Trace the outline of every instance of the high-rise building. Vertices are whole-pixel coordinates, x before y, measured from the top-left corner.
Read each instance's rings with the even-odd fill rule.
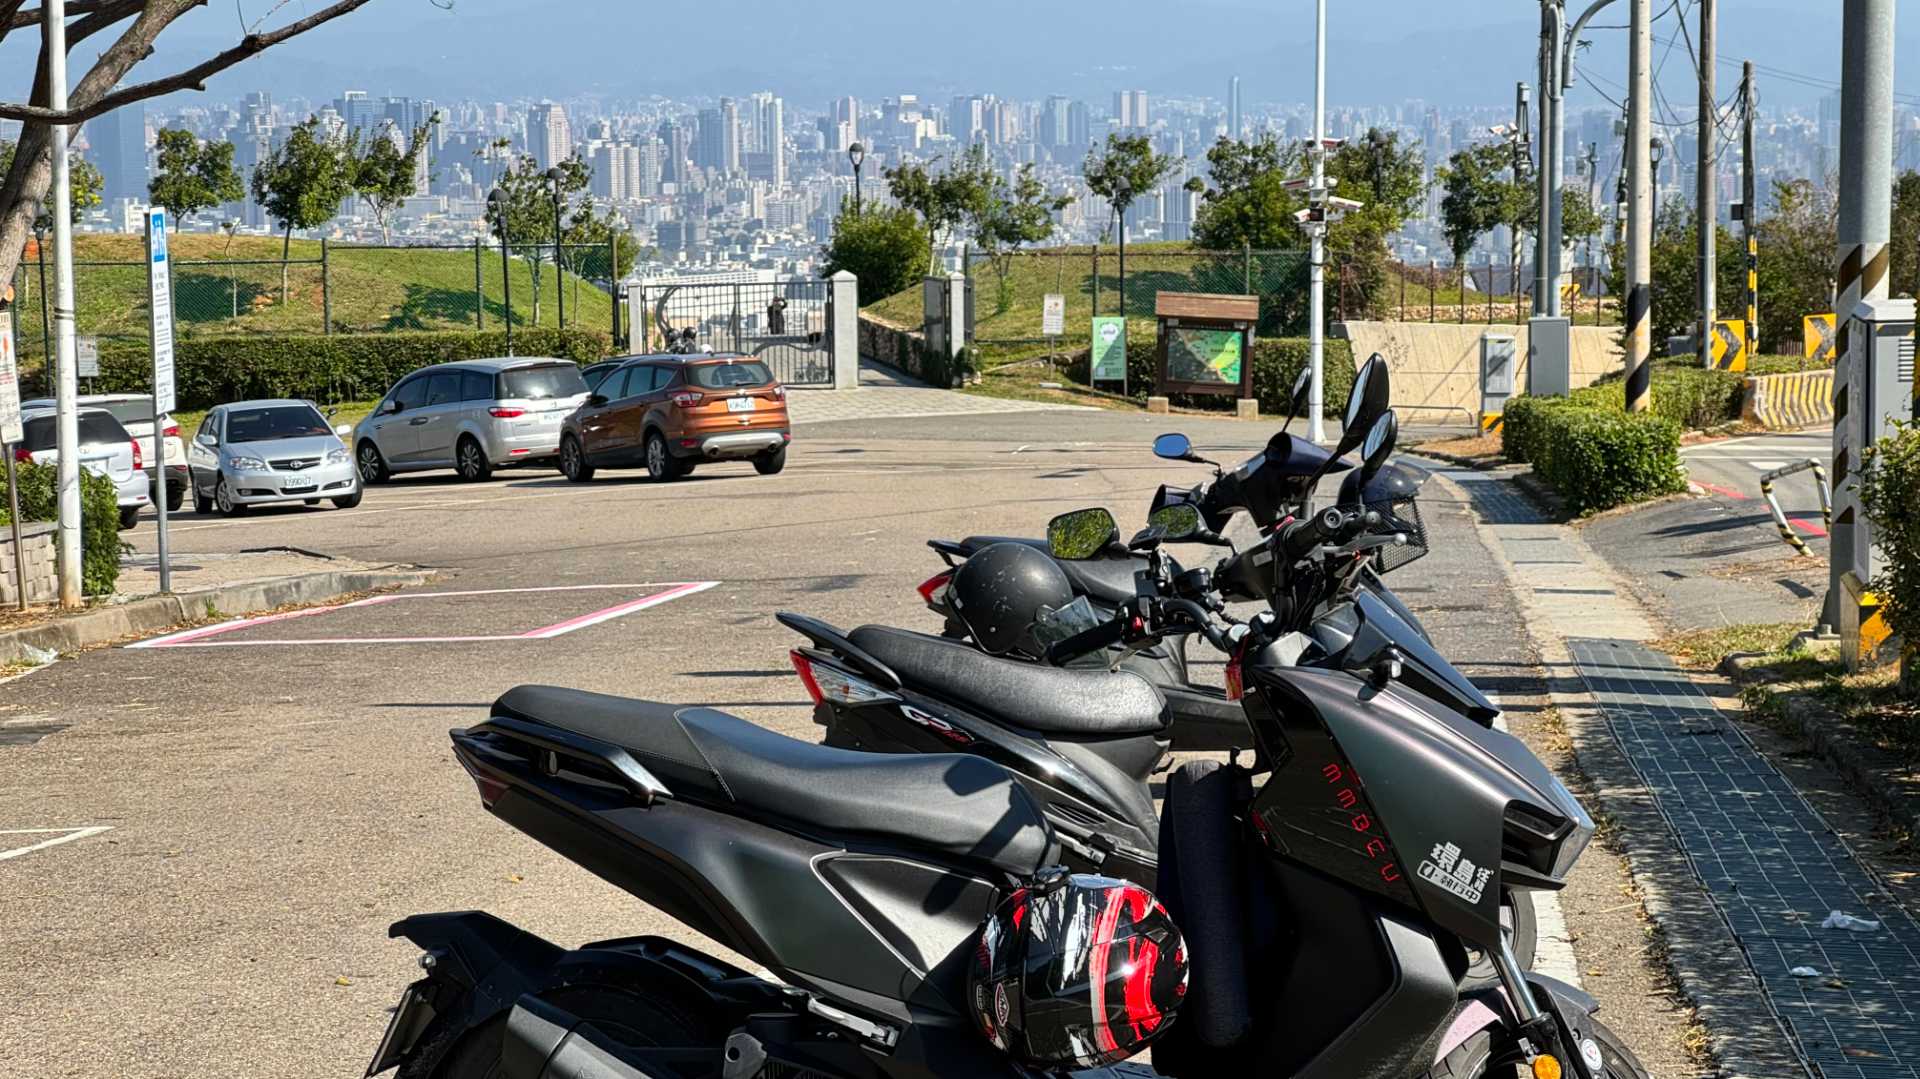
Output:
[[[615,143],[600,143],[594,147],[591,158],[592,173],[591,190],[595,196],[611,200],[622,200],[629,197],[627,186],[626,146]]]
[[[345,133],[368,136],[374,133],[378,121],[382,118],[383,106],[375,102],[364,90],[346,90],[333,103],[333,110],[338,116]]]
[[[987,101],[980,96],[964,95],[954,97],[950,106],[948,122],[948,134],[959,143],[970,144],[980,139],[987,122]]]
[[[836,99],[829,108],[831,134],[835,143],[828,148],[835,152],[845,152],[852,143],[859,140],[859,104],[856,98],[850,96]]]
[[[1089,145],[1091,141],[1091,111],[1089,106],[1081,101],[1075,100],[1068,107],[1068,144],[1076,147]]]
[[[96,164],[102,174],[104,202],[110,203],[122,197],[143,202],[147,201],[149,177],[147,149],[146,112],[142,105],[130,105],[108,112],[86,123],[86,135]]]
[[[660,194],[665,154],[662,141],[656,138],[647,138],[637,146],[637,189],[634,193],[635,197],[644,198],[656,197]]]
[[[1041,112],[1040,122],[1036,140],[1043,147],[1050,149],[1063,149],[1072,145],[1069,120],[1071,100],[1061,95],[1054,95],[1047,98]]]
[[[1143,90],[1125,90],[1114,93],[1113,115],[1116,128],[1126,131],[1143,130],[1149,126],[1147,93]]]
[[[572,140],[566,113],[560,105],[552,102],[543,102],[530,107],[527,116],[527,137],[528,151],[542,170],[551,168],[572,156]]]
[[[1228,89],[1228,136],[1238,142],[1244,138],[1241,79],[1238,75],[1230,77]]]
[[[687,176],[691,155],[692,136],[687,127],[676,120],[668,120],[659,127],[658,136],[662,143],[662,153],[661,178],[663,183],[683,184],[687,182]]]
[[[697,134],[693,160],[696,165],[727,175],[734,175],[741,171],[741,137],[738,104],[731,98],[722,98],[718,107],[701,110],[697,118]]]

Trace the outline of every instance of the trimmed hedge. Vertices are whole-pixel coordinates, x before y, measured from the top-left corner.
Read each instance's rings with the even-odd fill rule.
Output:
[[[1920,424],[1894,421],[1891,433],[1863,452],[1859,486],[1861,504],[1883,558],[1870,588],[1882,598],[1884,615],[1892,632],[1902,640],[1902,684],[1913,698],[1920,701]]]
[[[1290,408],[1292,383],[1298,372],[1309,364],[1310,341],[1298,338],[1257,339],[1252,349],[1253,389],[1264,416],[1284,417]],[[1336,418],[1345,410],[1356,372],[1351,345],[1347,340],[1329,338],[1324,344],[1325,414]],[[1151,395],[1158,364],[1157,346],[1151,341],[1130,342],[1127,352],[1129,395],[1141,402]],[[1171,402],[1180,407],[1232,409],[1232,397],[1204,395],[1174,395]],[[1066,366],[1067,377],[1087,384],[1091,352],[1082,349]]]
[[[115,589],[123,547],[118,534],[118,496],[113,481],[82,469],[81,476],[82,517],[82,592],[87,595],[110,595]],[[54,465],[21,462],[16,465],[22,522],[49,522],[57,519],[56,470]],[[11,520],[6,500],[0,496],[0,527],[10,527]]]
[[[1511,460],[1531,463],[1535,472],[1559,494],[1572,514],[1582,515],[1686,490],[1679,454],[1681,424],[1654,413],[1630,414],[1611,408],[1584,405],[1572,399],[1518,397],[1507,402],[1502,429],[1503,451]]]
[[[1701,368],[1690,358],[1653,360],[1651,392],[1653,413],[1670,419],[1687,429],[1696,430],[1714,427],[1740,419],[1746,375]],[[1574,392],[1571,399],[1588,405],[1624,411],[1624,373],[1610,372],[1592,385]]]
[[[179,409],[197,409],[235,400],[280,397],[306,398],[322,402],[371,398],[385,393],[399,377],[420,367],[442,362],[507,355],[504,332],[409,332],[382,334],[255,335],[182,339],[175,346],[175,384]],[[527,328],[514,331],[514,353],[524,356],[556,356],[587,364],[609,353],[606,334],[578,329]],[[151,385],[151,359],[144,345],[101,348],[98,392],[148,392]]]

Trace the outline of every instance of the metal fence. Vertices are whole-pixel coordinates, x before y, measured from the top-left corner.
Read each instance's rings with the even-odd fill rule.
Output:
[[[830,282],[822,278],[751,282],[716,282],[653,284],[641,287],[641,304],[646,319],[634,337],[636,351],[660,350],[691,328],[695,344],[719,351],[743,352],[763,359],[781,382],[792,385],[831,385],[832,379]]]
[[[173,261],[174,331],[181,337],[300,333],[352,333],[499,328],[510,313],[514,326],[558,326],[564,306],[565,325],[615,330],[611,285],[617,257],[610,245],[568,245],[560,251],[565,275],[555,273],[553,245],[514,245],[503,270],[500,248],[476,241],[461,245],[395,246],[321,244],[319,258]],[[148,340],[146,263],[136,261],[78,261],[73,265],[77,334],[98,337],[103,345]],[[51,346],[51,267],[38,258],[22,262],[14,277],[16,329],[22,361],[35,367]]]

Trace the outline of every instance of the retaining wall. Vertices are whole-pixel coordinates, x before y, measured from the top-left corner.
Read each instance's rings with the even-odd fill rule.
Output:
[[[1480,405],[1480,340],[1486,332],[1513,336],[1518,364],[1514,392],[1523,393],[1526,385],[1528,330],[1526,325],[1348,321],[1343,324],[1345,336],[1351,341],[1355,363],[1361,363],[1375,353],[1382,355],[1391,370],[1392,405],[1401,412],[1402,423],[1475,425]],[[1617,327],[1575,327],[1572,331],[1571,384],[1576,389],[1590,384],[1606,373],[1620,369],[1624,361]]]
[[[21,525],[22,544],[25,556],[26,590],[28,603],[48,603],[58,598],[58,579],[56,561],[56,526],[50,522],[34,522]],[[19,595],[15,578],[15,558],[11,527],[0,527],[0,605],[14,605]]]

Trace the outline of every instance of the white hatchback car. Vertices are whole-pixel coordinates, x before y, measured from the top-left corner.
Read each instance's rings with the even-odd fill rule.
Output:
[[[119,525],[123,530],[134,527],[141,509],[150,504],[149,483],[143,471],[143,454],[139,444],[112,414],[102,409],[84,408],[78,411],[79,463],[83,469],[105,476],[115,484],[119,513]],[[16,459],[41,464],[52,464],[58,460],[57,439],[57,413],[52,409],[31,409],[22,412],[23,439],[15,448]]]
[[[137,394],[96,394],[79,396],[76,403],[83,408],[99,408],[111,413],[140,445],[150,487],[157,491],[160,464],[155,451],[151,396]],[[180,509],[188,483],[188,461],[180,429],[171,415],[163,413],[160,418],[162,448],[167,479],[167,509],[171,512]],[[55,409],[56,402],[50,397],[23,402],[22,410]]]

